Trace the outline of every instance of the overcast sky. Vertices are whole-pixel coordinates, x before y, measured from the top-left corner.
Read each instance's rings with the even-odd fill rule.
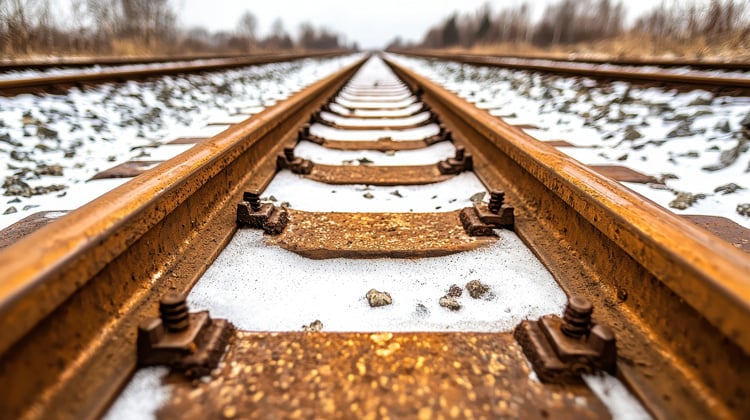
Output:
[[[532,5],[534,15],[540,15],[547,4],[557,1],[553,0],[373,0],[366,1],[358,0],[176,0],[182,24],[188,27],[203,26],[213,31],[234,29],[239,16],[247,9],[258,18],[261,37],[265,35],[274,19],[281,17],[287,31],[296,36],[298,25],[306,20],[318,26],[324,26],[346,36],[347,42],[356,41],[361,48],[381,48],[398,35],[404,40],[419,41],[428,28],[455,11],[462,13],[477,11],[484,3],[489,3],[494,11],[526,2]],[[657,5],[661,0],[647,1],[625,1],[631,15]]]

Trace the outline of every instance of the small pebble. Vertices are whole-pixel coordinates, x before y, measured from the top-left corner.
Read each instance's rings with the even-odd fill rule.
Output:
[[[374,195],[368,192],[364,194],[363,193],[363,197],[367,199],[373,199],[374,197]]]
[[[719,192],[723,194],[724,195],[733,193],[739,190],[741,190],[746,189],[734,183],[729,183],[718,187],[714,189],[714,192]]]
[[[459,285],[454,284],[449,287],[447,294],[447,296],[452,297],[460,297],[462,294],[462,289]]]
[[[303,325],[302,327],[303,331],[310,332],[317,332],[322,330],[323,328],[323,324],[320,320],[316,320],[314,321],[308,325]]]
[[[466,288],[469,292],[470,296],[475,299],[482,298],[489,290],[489,286],[482,283],[478,280],[472,280],[466,284]]]
[[[706,198],[704,194],[694,194],[687,192],[678,192],[677,196],[674,200],[669,203],[669,207],[681,210],[685,210],[694,204],[700,199]]]
[[[366,297],[371,307],[379,307],[386,306],[392,304],[392,299],[389,293],[385,292],[381,292],[375,289],[372,289],[367,292]]]
[[[6,215],[13,214],[17,212],[17,211],[16,207],[12,206],[8,208],[7,208],[5,212],[2,214]]]
[[[444,296],[440,298],[439,303],[440,306],[448,309],[452,311],[457,311],[461,309],[461,306],[459,302],[453,297],[448,296]]]
[[[737,213],[743,216],[750,217],[750,203],[742,203],[737,205],[736,210]]]

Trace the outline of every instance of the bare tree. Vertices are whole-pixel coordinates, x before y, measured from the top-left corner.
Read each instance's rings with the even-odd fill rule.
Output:
[[[256,33],[258,24],[257,19],[254,14],[249,11],[245,11],[241,16],[238,21],[236,30],[239,35],[253,41],[256,39]]]

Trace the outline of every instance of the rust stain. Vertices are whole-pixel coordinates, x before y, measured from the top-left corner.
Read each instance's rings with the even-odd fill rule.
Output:
[[[238,332],[221,368],[207,381],[188,382],[176,377],[167,378],[172,384],[172,398],[156,413],[159,419],[188,418],[410,418],[422,419],[445,418],[510,418],[541,419],[550,417],[580,419],[586,418],[605,419],[610,417],[608,410],[585,385],[546,386],[530,378],[530,370],[520,349],[510,334],[470,333],[268,333]]]
[[[266,242],[271,245],[276,245],[309,258],[319,259],[330,258],[412,258],[441,256],[478,248],[495,242],[498,237],[471,237],[465,231],[459,219],[459,211],[435,213],[330,213],[308,212],[289,209],[289,222],[285,230],[278,236],[266,236]]]
[[[334,185],[347,184],[360,184],[386,186],[405,185],[421,185],[439,182],[450,179],[453,175],[444,175],[440,173],[437,165],[389,166],[356,165],[326,165],[317,163],[313,166],[311,174],[304,176],[312,180]]]

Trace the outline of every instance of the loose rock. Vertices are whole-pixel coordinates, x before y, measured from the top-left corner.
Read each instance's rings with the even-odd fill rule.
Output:
[[[12,207],[7,208],[3,214],[6,215],[13,214],[17,212],[17,210],[15,206],[10,206]]]
[[[323,324],[320,320],[316,320],[314,321],[308,325],[303,325],[302,327],[303,331],[308,332],[317,332],[322,330],[323,328]]]
[[[440,306],[448,309],[452,311],[457,311],[461,309],[461,306],[459,302],[453,297],[448,296],[444,296],[440,298],[439,303]]]
[[[364,194],[363,193],[363,197],[367,199],[373,199],[374,197],[374,195],[368,192]]]
[[[733,193],[739,190],[741,190],[746,189],[734,183],[730,183],[718,187],[714,189],[714,192],[720,192],[724,195]]]
[[[449,287],[447,294],[447,296],[452,297],[460,297],[462,294],[462,289],[459,285],[454,284]]]
[[[689,121],[686,120],[679,123],[676,128],[667,134],[667,138],[686,137],[696,134],[691,128],[691,125]]]
[[[482,283],[478,280],[472,280],[466,284],[466,288],[472,298],[477,299],[484,297],[489,291],[489,286]]]
[[[636,129],[632,126],[628,126],[625,130],[624,137],[625,140],[630,140],[628,141],[636,140],[643,137],[643,135]]]
[[[737,205],[736,209],[737,213],[743,216],[750,217],[750,203],[742,203]]]
[[[728,133],[731,131],[731,127],[729,121],[725,119],[716,124],[714,128],[719,131],[724,133]]]
[[[669,207],[681,210],[685,210],[694,204],[700,199],[706,198],[704,194],[694,194],[687,192],[678,192],[676,197],[673,201],[669,203]]]
[[[392,304],[392,299],[389,293],[385,292],[381,292],[375,289],[372,289],[367,292],[366,297],[371,307],[379,307],[386,306]]]

